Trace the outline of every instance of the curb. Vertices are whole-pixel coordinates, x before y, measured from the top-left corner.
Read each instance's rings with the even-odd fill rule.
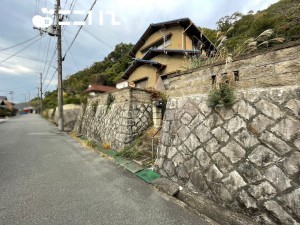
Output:
[[[258,225],[252,220],[244,215],[224,208],[220,206],[208,199],[204,196],[200,194],[196,194],[192,192],[186,188],[183,188],[176,183],[172,181],[165,178],[161,178],[152,182],[152,185],[159,190],[169,195],[173,196],[183,202],[190,207],[195,210],[199,213],[206,216],[212,220],[220,224],[225,225]]]

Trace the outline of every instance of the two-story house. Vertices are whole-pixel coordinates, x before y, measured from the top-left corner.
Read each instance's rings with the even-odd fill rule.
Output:
[[[126,80],[132,85],[139,88],[156,88],[160,77],[163,78],[167,75],[177,71],[184,70],[187,63],[188,57],[189,57],[201,54],[205,54],[209,56],[213,55],[215,48],[213,44],[208,39],[189,18],[182,18],[184,19],[179,19],[150,25],[132,49],[129,54],[134,60],[133,62],[125,72],[122,77],[122,78]]]

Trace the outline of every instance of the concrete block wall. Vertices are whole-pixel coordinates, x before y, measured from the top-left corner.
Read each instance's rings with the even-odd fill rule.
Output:
[[[224,72],[230,72],[235,69],[239,70],[239,81],[233,83],[234,86],[239,89],[258,88],[264,88],[277,86],[298,85],[300,84],[300,40],[286,45],[279,46],[264,53],[256,54],[241,58],[234,59],[233,62],[226,65],[222,63],[204,67],[199,69],[194,69],[183,72],[176,73],[168,75],[169,83],[167,93],[169,96],[174,97],[190,95],[194,94],[205,93],[212,88],[212,83],[211,74],[220,74]]]
[[[242,90],[237,93],[237,100],[231,109],[227,109],[222,106],[214,108],[209,107],[207,103],[207,95],[201,94],[178,97],[171,97],[168,102],[162,130],[157,159],[155,165],[159,173],[185,186],[203,194],[209,198],[225,206],[249,215],[260,224],[300,224],[300,104],[300,86],[286,86],[281,88],[254,89]]]

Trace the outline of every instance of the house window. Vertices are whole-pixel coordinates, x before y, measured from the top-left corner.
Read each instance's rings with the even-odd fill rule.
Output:
[[[142,78],[144,79],[139,79],[141,80],[134,81],[135,85],[136,88],[145,89],[148,87],[148,78]]]
[[[163,49],[171,45],[171,39],[166,40],[164,43],[160,44],[162,45],[157,46],[157,49]]]
[[[168,34],[162,36],[162,37],[148,45],[142,49],[141,48],[141,53],[145,54],[148,50],[152,48],[155,49],[162,49],[170,45],[171,45],[171,41],[172,33],[168,33]]]

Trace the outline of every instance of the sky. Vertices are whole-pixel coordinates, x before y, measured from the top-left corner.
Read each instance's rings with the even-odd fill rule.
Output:
[[[252,9],[254,12],[265,9],[279,0],[213,0],[207,1],[199,0],[97,0],[89,20],[80,32],[67,54],[63,64],[63,75],[64,79],[80,70],[90,66],[95,62],[100,61],[112,51],[114,50],[114,46],[122,42],[135,44],[150,24],[188,17],[198,26],[215,29],[217,21],[222,17],[238,11],[246,14]],[[32,18],[37,15],[44,16],[42,8],[53,9],[56,0],[1,0],[0,17],[0,96],[6,96],[15,103],[27,101],[37,96],[40,79],[42,73],[43,92],[55,90],[57,86],[57,76],[56,71],[57,57],[54,53],[57,39],[46,34],[42,36],[33,26]],[[85,15],[77,15],[72,13],[69,19],[71,24],[63,28],[62,46],[64,55],[79,28],[72,23],[84,20]],[[88,12],[95,0],[61,0],[62,9],[70,9],[71,3],[75,1],[74,10],[84,10]],[[13,46],[28,40],[31,40],[15,47]]]

